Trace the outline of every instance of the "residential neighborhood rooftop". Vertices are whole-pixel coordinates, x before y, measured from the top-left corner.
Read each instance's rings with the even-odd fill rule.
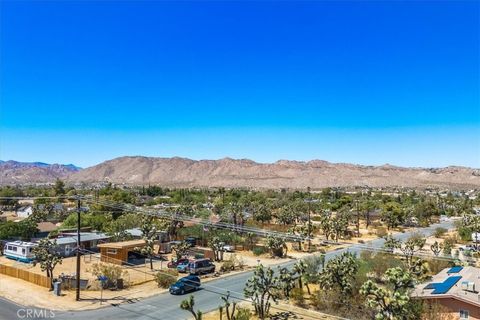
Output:
[[[109,238],[109,236],[103,233],[80,233],[80,240],[81,242],[98,240],[104,240]],[[57,245],[74,244],[77,242],[77,235],[75,234],[67,234],[67,235],[57,238],[56,241]]]
[[[456,266],[458,267],[446,268],[432,278],[429,282],[418,284],[412,295],[415,297],[423,299],[432,299],[453,298],[480,307],[480,268],[472,267],[469,266],[465,267]]]

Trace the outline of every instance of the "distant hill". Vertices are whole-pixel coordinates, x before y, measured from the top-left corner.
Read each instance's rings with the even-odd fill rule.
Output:
[[[58,178],[65,179],[70,174],[82,169],[71,164],[66,165],[58,164],[49,164],[41,162],[31,162],[3,161],[0,160],[0,184],[6,185],[7,184],[17,184],[40,183],[54,182]]]
[[[386,187],[391,186],[416,187],[454,187],[461,188],[480,187],[480,170],[464,167],[428,168],[405,168],[388,165],[378,166],[368,166],[338,163],[331,163],[319,160],[305,162],[281,160],[274,163],[259,163],[246,159],[237,160],[228,158],[217,160],[202,160],[198,161],[184,158],[160,158],[135,156],[117,158],[70,174],[67,179],[71,182],[110,182],[136,185],[157,184],[173,187],[241,187],[264,188],[312,188],[356,186]]]

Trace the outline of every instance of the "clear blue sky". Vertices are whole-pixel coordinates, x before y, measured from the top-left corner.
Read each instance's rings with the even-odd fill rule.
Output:
[[[336,162],[434,167],[452,165],[480,166],[480,100],[479,27],[480,3],[476,1],[376,1],[240,2],[224,1],[194,2],[56,1],[1,1],[1,134],[0,159],[9,160],[72,163],[85,167],[121,155],[180,156],[198,159],[232,157],[268,162],[283,159],[309,160],[316,158]]]

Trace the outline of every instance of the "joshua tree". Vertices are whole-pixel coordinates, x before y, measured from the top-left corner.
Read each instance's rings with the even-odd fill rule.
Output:
[[[232,302],[232,304],[229,300],[230,294],[230,292],[227,292],[227,295],[220,298],[224,301],[224,305],[219,307],[220,315],[220,320],[223,320],[223,313],[224,309],[227,317],[227,320],[235,320],[237,319],[235,315],[236,309],[236,302]],[[232,307],[232,309],[229,308]]]
[[[408,272],[398,267],[396,268],[390,268],[385,272],[384,279],[387,284],[387,287],[378,285],[370,280],[366,281],[362,286],[359,292],[367,297],[367,305],[375,310],[375,320],[394,320],[407,319],[407,315],[410,311],[410,307],[409,305],[410,299],[408,290],[414,286],[414,281],[412,275]]]
[[[42,271],[46,272],[47,277],[51,279],[51,286],[50,290],[53,290],[53,272],[57,264],[62,264],[62,258],[56,250],[56,242],[46,239],[42,239],[37,246],[33,248],[33,254],[35,255],[36,261],[34,262],[34,266],[38,262]]]
[[[442,247],[436,240],[430,247],[431,251],[433,252],[435,256],[438,256],[440,253],[442,249]]]
[[[251,299],[256,313],[260,319],[264,320],[268,316],[271,303],[271,301],[276,302],[279,297],[279,287],[280,287],[278,279],[274,275],[272,268],[266,268],[261,264],[255,268],[253,277],[247,281],[244,291],[246,297]]]
[[[153,217],[147,215],[143,217],[141,228],[140,227],[143,237],[144,242],[145,240],[145,246],[140,249],[141,254],[146,256],[149,258],[151,271],[153,268],[153,257],[155,253],[154,250],[154,246],[157,235],[156,227],[153,221]]]
[[[213,236],[208,242],[209,247],[211,248],[214,254],[214,257],[215,261],[222,261],[223,259],[223,243],[218,236]]]
[[[268,235],[266,242],[266,246],[270,251],[273,256],[284,257],[282,256],[286,255],[287,250],[287,246],[285,241],[284,238],[278,236],[272,235]]]
[[[181,302],[180,307],[182,309],[190,312],[193,316],[195,320],[202,320],[202,313],[200,310],[196,311],[194,309],[194,305],[195,303],[193,295],[190,295],[190,297],[186,299]]]
[[[320,272],[319,279],[320,286],[324,289],[337,289],[342,293],[340,296],[342,300],[352,293],[354,280],[359,267],[358,261],[353,253],[346,252],[341,255],[327,262],[325,268]]]
[[[174,251],[175,255],[177,260],[181,259],[182,257],[186,255],[190,247],[190,246],[187,242],[183,241],[178,244],[172,245],[171,249]]]

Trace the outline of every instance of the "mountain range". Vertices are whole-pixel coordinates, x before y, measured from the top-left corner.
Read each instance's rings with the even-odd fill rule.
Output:
[[[329,162],[320,160],[314,160],[306,162],[298,161],[280,160],[274,163],[258,163],[247,159],[193,160],[179,157],[165,158],[134,156],[129,156],[112,159],[85,169],[70,165],[35,163],[24,163],[12,161],[0,162],[0,184],[50,183],[59,177],[71,183],[87,183],[110,182],[119,184],[138,185],[156,184],[171,187],[238,187],[261,188],[307,188],[366,186],[375,187],[453,187],[462,189],[480,187],[480,169],[454,166],[442,168],[408,168],[389,165],[369,166]]]
[[[11,160],[7,161],[0,161],[0,184],[4,185],[11,184],[25,184],[48,183],[55,181],[58,178],[65,179],[71,174],[80,170],[80,168],[72,164],[62,165],[64,164],[49,164],[41,162],[20,162]]]

